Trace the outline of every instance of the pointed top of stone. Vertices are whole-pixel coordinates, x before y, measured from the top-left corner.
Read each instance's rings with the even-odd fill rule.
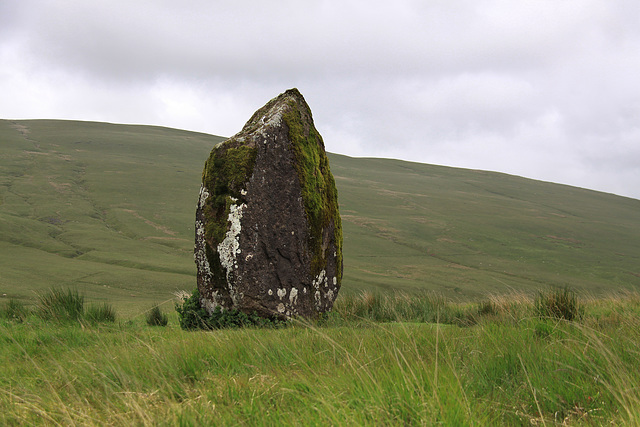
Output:
[[[284,116],[288,112],[296,110],[300,116],[302,122],[308,124],[305,127],[308,132],[309,125],[313,127],[313,119],[311,110],[303,96],[297,88],[292,88],[272,99],[254,113],[251,117],[245,124],[240,132],[230,138],[230,140],[243,139],[247,136],[254,134],[264,135],[270,129],[278,127],[282,125]],[[319,140],[323,147],[324,148],[323,140]]]

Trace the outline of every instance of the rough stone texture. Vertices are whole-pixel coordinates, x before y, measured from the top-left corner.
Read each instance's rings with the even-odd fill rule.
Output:
[[[288,318],[293,316],[314,317],[331,309],[341,285],[342,273],[342,230],[335,184],[321,138],[314,126],[311,112],[302,95],[294,88],[273,99],[255,113],[239,133],[214,147],[205,165],[196,214],[195,260],[198,272],[198,287],[203,305],[210,312],[220,305],[224,309],[236,308],[246,313],[255,312],[264,317]]]

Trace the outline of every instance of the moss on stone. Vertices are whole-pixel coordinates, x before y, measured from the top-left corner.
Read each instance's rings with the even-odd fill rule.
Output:
[[[311,225],[309,240],[309,246],[312,254],[311,269],[312,276],[318,275],[326,263],[327,254],[323,250],[323,229],[333,224],[337,256],[336,275],[339,284],[342,278],[342,227],[339,212],[337,188],[329,167],[329,162],[324,149],[324,142],[312,123],[311,114],[309,110],[301,112],[296,102],[292,100],[288,103],[290,107],[283,115],[283,119],[289,130],[289,136],[296,159],[296,167],[301,187],[305,209],[308,220]],[[308,116],[308,120],[303,121],[303,114]],[[305,127],[305,122],[310,124]]]
[[[204,207],[204,213],[207,218],[216,218],[207,222],[205,228],[205,237],[208,244],[215,249],[224,238],[227,230],[227,220],[232,204],[239,204],[243,202],[242,190],[246,188],[246,183],[250,178],[254,168],[257,151],[255,147],[244,145],[238,141],[231,139],[215,147],[206,162],[203,173],[203,184],[209,190],[209,195]]]

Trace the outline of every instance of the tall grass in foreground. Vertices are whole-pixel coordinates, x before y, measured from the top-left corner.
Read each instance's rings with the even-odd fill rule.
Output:
[[[463,326],[471,326],[486,318],[517,321],[533,316],[543,319],[551,319],[572,321],[581,317],[583,310],[576,293],[568,288],[540,291],[534,300],[523,294],[514,293],[507,296],[491,296],[487,299],[474,304],[456,304],[433,292],[426,292],[410,295],[405,293],[383,294],[366,291],[356,294],[350,294],[337,299],[333,312],[329,316],[337,317],[342,320],[368,320],[376,322],[419,322],[436,323]]]
[[[334,312],[346,319],[365,319],[377,322],[404,321],[455,324],[466,324],[469,320],[468,315],[460,307],[450,303],[443,296],[430,292],[426,292],[415,295],[411,295],[403,293],[397,293],[390,295],[365,291],[358,294],[350,294],[338,299]]]
[[[92,303],[85,311],[83,317],[90,322],[115,322],[116,318],[116,313],[114,309],[110,304],[106,303],[99,304],[97,303]]]
[[[78,291],[69,289],[65,290],[58,288],[52,288],[48,292],[38,295],[38,302],[34,309],[30,309],[21,302],[16,300],[9,300],[4,309],[0,311],[1,316],[13,321],[22,322],[26,320],[32,314],[47,322],[115,322],[116,318],[116,313],[113,307],[107,303],[98,304],[94,302],[85,308],[84,296],[80,295]]]
[[[350,294],[343,296],[336,301],[333,312],[329,314],[328,319],[339,319],[338,322],[367,320],[374,322],[421,322],[463,326],[471,326],[486,318],[500,319],[502,321],[517,321],[532,316],[531,298],[523,294],[514,294],[507,296],[492,296],[478,303],[457,304],[448,300],[441,295],[431,292],[412,294],[397,292],[393,294],[382,294],[365,291],[358,294]]]
[[[139,323],[87,326],[76,323],[51,323],[32,316],[22,323],[0,320],[0,425],[48,424],[111,425],[201,425],[224,424],[273,425],[504,425],[542,424],[591,425],[613,424],[636,425],[640,423],[639,358],[640,298],[585,302],[585,314],[579,322],[536,317],[532,300],[489,298],[489,303],[456,307],[463,312],[487,312],[470,327],[437,324],[330,319],[331,326],[318,327],[311,324],[294,324],[282,329],[234,329],[209,332],[147,327],[141,319]]]

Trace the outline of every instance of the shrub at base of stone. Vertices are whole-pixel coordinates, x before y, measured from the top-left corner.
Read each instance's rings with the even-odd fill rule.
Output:
[[[201,329],[208,330],[229,328],[252,327],[267,327],[276,328],[284,326],[286,323],[275,318],[271,319],[260,317],[255,313],[247,314],[235,309],[224,310],[219,306],[210,314],[201,304],[199,291],[195,290],[191,296],[183,300],[181,304],[176,304],[176,311],[178,312],[179,322],[182,329],[187,330],[192,330]]]

